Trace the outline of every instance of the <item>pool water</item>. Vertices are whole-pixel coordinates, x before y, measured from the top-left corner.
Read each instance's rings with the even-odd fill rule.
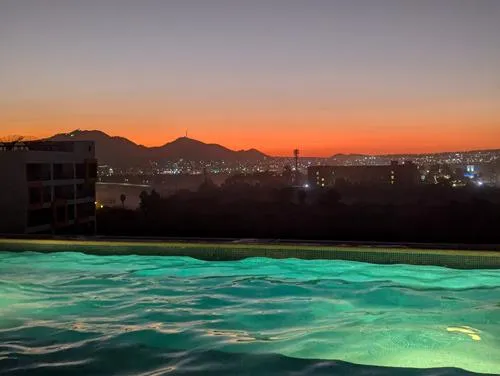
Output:
[[[183,257],[119,256],[95,256],[76,253],[39,254],[35,253],[0,253],[0,374],[7,375],[108,375],[219,374],[252,375],[280,374],[303,375],[343,374],[438,375],[480,373],[500,374],[500,272],[496,270],[456,270],[430,266],[380,265],[343,261],[256,258],[229,262],[209,262]]]

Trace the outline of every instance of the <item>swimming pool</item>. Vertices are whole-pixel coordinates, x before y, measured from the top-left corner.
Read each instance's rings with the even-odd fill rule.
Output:
[[[457,270],[433,266],[379,265],[348,261],[251,258],[239,261],[215,262],[182,257],[140,256],[97,256],[78,253],[58,253],[52,254],[0,252],[0,373],[8,375],[28,374],[33,375],[79,374],[83,375],[238,374],[350,375],[365,374],[438,374],[430,368],[446,367],[439,374],[469,374],[465,371],[500,374],[500,272],[496,270]]]

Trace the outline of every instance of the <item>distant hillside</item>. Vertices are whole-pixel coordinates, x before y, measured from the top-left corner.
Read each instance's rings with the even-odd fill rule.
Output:
[[[185,137],[181,137],[160,147],[150,148],[155,159],[177,160],[181,158],[189,160],[225,160],[229,161],[248,160],[256,160],[263,159],[267,156],[255,149],[234,151],[217,144],[208,144],[192,139]]]
[[[112,137],[103,132],[95,130],[87,131],[76,130],[72,132],[59,134],[49,138],[49,140],[60,141],[94,141],[96,149],[96,156],[100,164],[108,164],[119,167],[142,165],[148,161],[148,148],[141,145],[138,145],[127,139],[122,137]]]
[[[500,153],[500,149],[482,149],[478,150],[454,151],[441,152],[429,153],[414,153],[400,154],[402,153],[394,154],[380,154],[376,155],[364,154],[344,154],[340,153],[331,156],[330,159],[336,159],[340,160],[374,156],[381,158],[399,158],[410,157],[433,156],[443,156],[452,155],[457,153],[466,155],[470,154],[485,153]]]
[[[247,160],[255,161],[266,158],[266,155],[255,149],[236,151],[231,150],[218,144],[207,144],[200,141],[184,137],[179,138],[160,147],[151,147],[151,148],[136,144],[126,138],[110,136],[103,132],[96,130],[89,131],[81,130],[77,130],[68,133],[58,134],[49,138],[49,140],[60,141],[70,141],[87,140],[94,141],[96,146],[96,155],[100,164],[108,164],[119,167],[136,166],[144,165],[150,161],[174,160],[183,159],[196,161],[201,160],[224,160],[228,162],[233,162]]]
[[[356,158],[368,156],[370,155],[364,154],[348,154],[338,153],[340,154],[336,154],[330,157],[331,158],[341,159]]]

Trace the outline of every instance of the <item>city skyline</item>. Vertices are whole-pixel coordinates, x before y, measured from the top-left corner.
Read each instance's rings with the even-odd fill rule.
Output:
[[[187,128],[190,138],[220,144],[235,150],[254,148],[271,155],[287,155],[297,146],[307,156],[327,156],[337,153],[388,154],[399,153],[421,153],[500,148],[500,76],[496,73],[500,62],[500,2],[485,0],[473,2],[461,1],[331,1],[255,1],[251,2],[205,1],[136,2],[128,1],[47,1],[43,3],[7,0],[0,5],[0,79],[3,89],[0,95],[0,127],[2,135],[15,134],[43,137],[76,129],[99,129],[111,135],[123,136],[139,144],[154,146],[184,135]]]

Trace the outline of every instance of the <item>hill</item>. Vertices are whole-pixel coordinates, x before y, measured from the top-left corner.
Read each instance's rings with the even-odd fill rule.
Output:
[[[255,149],[235,151],[227,148],[218,144],[208,144],[186,137],[181,137],[160,147],[151,148],[152,154],[155,159],[176,160],[181,158],[194,161],[203,160],[219,160],[232,161],[257,160],[266,158],[267,156]]]
[[[186,137],[182,137],[158,147],[148,147],[137,144],[123,137],[110,136],[102,131],[96,130],[76,130],[72,132],[58,134],[49,138],[49,140],[58,141],[94,141],[96,148],[96,156],[100,164],[107,164],[118,167],[125,167],[146,165],[149,161],[160,161],[177,160],[182,159],[195,161],[206,160],[223,160],[231,163],[233,162],[249,160],[255,161],[263,159],[268,156],[255,149],[235,151],[217,144],[209,144]]]

